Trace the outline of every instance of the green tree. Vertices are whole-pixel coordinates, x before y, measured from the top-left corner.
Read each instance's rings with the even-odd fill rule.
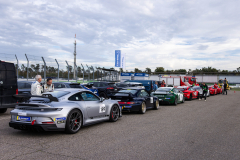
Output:
[[[156,67],[155,72],[164,72],[164,68],[162,67]]]
[[[119,68],[119,72],[123,73],[121,72],[123,72],[123,68]]]
[[[151,69],[147,67],[145,70],[146,73],[151,74]]]
[[[135,68],[134,71],[136,73],[141,73],[142,71],[137,68]]]

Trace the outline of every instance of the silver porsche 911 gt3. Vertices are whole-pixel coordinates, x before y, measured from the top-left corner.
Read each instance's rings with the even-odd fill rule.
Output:
[[[49,131],[65,131],[68,133],[77,133],[80,129],[83,126],[99,122],[108,120],[114,122],[118,120],[118,118],[122,116],[122,109],[119,105],[117,101],[113,100],[105,100],[99,97],[90,91],[83,89],[71,89],[68,88],[64,89],[60,89],[57,91],[44,93],[42,96],[34,96],[26,97],[30,95],[14,95],[19,99],[24,99],[24,102],[20,103],[16,105],[15,109],[10,112],[11,116],[11,121],[9,122],[9,126],[18,129],[25,130],[29,129]]]

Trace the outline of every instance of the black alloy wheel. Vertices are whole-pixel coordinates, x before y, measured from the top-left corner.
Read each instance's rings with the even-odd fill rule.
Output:
[[[0,111],[0,113],[5,113],[7,110],[7,108],[1,108]]]
[[[104,98],[107,99],[107,97],[106,93],[102,92],[100,92],[99,96]]]
[[[177,106],[178,102],[178,97],[175,97],[174,105]]]
[[[183,103],[185,102],[185,97],[183,96],[182,104]]]
[[[77,133],[80,129],[82,125],[82,116],[81,112],[77,109],[73,109],[75,110],[72,110],[69,114],[67,118],[66,127],[65,125],[65,130],[67,133],[71,133],[72,134]]]
[[[109,121],[114,122],[116,122],[118,120],[119,116],[119,107],[117,105],[113,105],[111,110],[110,115]]]
[[[189,99],[191,102],[192,98],[192,94],[190,94],[190,97]]]

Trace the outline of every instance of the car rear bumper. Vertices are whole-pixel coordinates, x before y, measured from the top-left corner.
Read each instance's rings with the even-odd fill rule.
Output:
[[[141,109],[141,105],[120,105],[122,108],[122,112],[128,112],[135,111],[139,111]]]
[[[159,103],[162,104],[173,104],[175,102],[171,99],[159,99]]]
[[[57,124],[36,124],[32,125],[31,123],[27,123],[15,122],[9,122],[9,126],[15,129],[24,130],[28,130],[43,131],[63,131],[66,129],[62,128],[59,128],[55,125]]]

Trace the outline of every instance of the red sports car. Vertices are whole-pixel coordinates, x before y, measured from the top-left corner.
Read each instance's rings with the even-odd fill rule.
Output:
[[[217,94],[221,94],[222,92],[222,88],[218,88],[220,87],[217,85],[213,85],[215,86],[211,86],[215,89],[217,89]]]
[[[210,92],[210,95],[216,95],[217,93],[217,89],[212,86],[209,86],[208,88]]]
[[[190,100],[194,99],[198,99],[199,97],[199,92],[194,90],[193,88],[186,86],[180,86],[176,88],[184,93],[184,96],[185,98]]]

